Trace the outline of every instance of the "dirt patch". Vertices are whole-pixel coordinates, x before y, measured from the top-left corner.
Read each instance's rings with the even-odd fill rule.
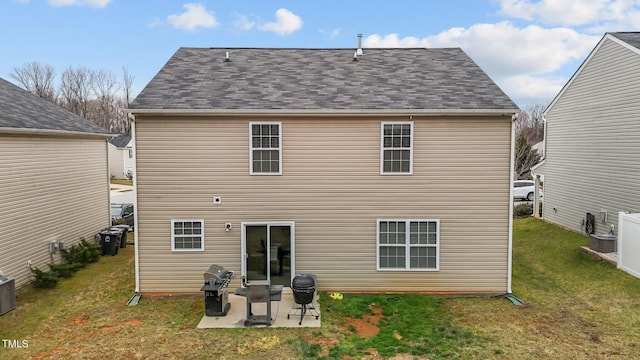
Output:
[[[72,319],[72,323],[76,325],[82,324],[86,323],[88,319],[85,317],[78,315]]]
[[[379,307],[370,305],[369,308],[372,310],[373,314],[368,314],[364,315],[362,319],[350,318],[346,318],[346,324],[348,327],[352,327],[356,329],[357,335],[362,338],[367,338],[374,337],[378,334],[380,330],[378,326],[380,320],[383,316],[382,313],[382,309]]]
[[[132,319],[110,326],[102,327],[101,330],[105,332],[108,332],[113,330],[121,326],[126,325],[138,325],[142,324],[142,321],[138,319]]]

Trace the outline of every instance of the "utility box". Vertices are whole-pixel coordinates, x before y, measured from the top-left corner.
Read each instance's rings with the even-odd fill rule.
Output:
[[[16,308],[15,280],[9,277],[0,276],[0,316]]]

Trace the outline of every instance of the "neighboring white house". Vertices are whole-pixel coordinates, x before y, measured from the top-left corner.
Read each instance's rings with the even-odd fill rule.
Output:
[[[114,138],[109,141],[109,160],[110,176],[113,178],[123,179],[128,177],[128,174],[132,174],[134,170],[134,154],[131,137],[130,135],[121,135]]]
[[[595,48],[545,111],[546,127],[544,159],[531,170],[538,182],[544,175],[544,200],[542,213],[545,220],[578,231],[586,231],[586,214],[591,213],[595,217],[594,233],[616,232],[619,211],[640,212],[640,32],[618,32],[605,34]]]
[[[68,111],[22,89],[0,78],[0,174],[0,263],[0,270],[6,275],[14,278],[19,288],[33,279],[28,264],[46,271],[48,264],[61,262],[59,249],[61,242],[68,246],[78,243],[81,237],[90,239],[103,228],[110,224],[109,197],[109,180],[107,158],[107,139],[113,135],[106,130]]]

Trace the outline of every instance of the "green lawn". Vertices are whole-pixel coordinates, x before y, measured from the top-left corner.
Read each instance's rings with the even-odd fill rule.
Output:
[[[62,279],[54,290],[39,290],[28,287],[18,292],[18,309],[0,317],[0,339],[28,341],[28,348],[0,348],[0,359],[57,359],[80,358],[143,359],[380,359],[634,359],[640,352],[640,280],[618,270],[612,265],[582,252],[579,247],[589,242],[585,236],[567,231],[535,219],[514,220],[513,293],[526,303],[518,307],[503,298],[452,297],[413,295],[345,295],[343,300],[333,300],[326,294],[321,294],[323,328],[317,329],[194,329],[203,314],[203,298],[142,299],[137,306],[127,307],[126,302],[133,293],[133,247],[129,246],[113,257],[108,256],[80,271],[72,279]],[[363,324],[379,332],[366,334],[360,331]]]

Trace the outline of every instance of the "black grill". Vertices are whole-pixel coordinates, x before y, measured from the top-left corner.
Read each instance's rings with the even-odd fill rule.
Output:
[[[319,315],[312,303],[313,303],[316,291],[315,276],[306,274],[299,274],[294,277],[291,283],[292,292],[295,303],[301,307],[292,309],[292,311],[296,310],[300,310],[300,318],[299,325],[301,325],[303,319],[308,310],[309,310],[311,316],[315,316],[318,320]],[[291,311],[287,317],[288,319],[291,314]]]
[[[208,270],[203,274],[204,280],[204,284],[200,291],[204,291],[205,297],[205,312],[206,316],[225,316],[228,312],[230,308],[230,304],[228,301],[228,286],[235,273],[219,265],[214,264],[210,266]]]

